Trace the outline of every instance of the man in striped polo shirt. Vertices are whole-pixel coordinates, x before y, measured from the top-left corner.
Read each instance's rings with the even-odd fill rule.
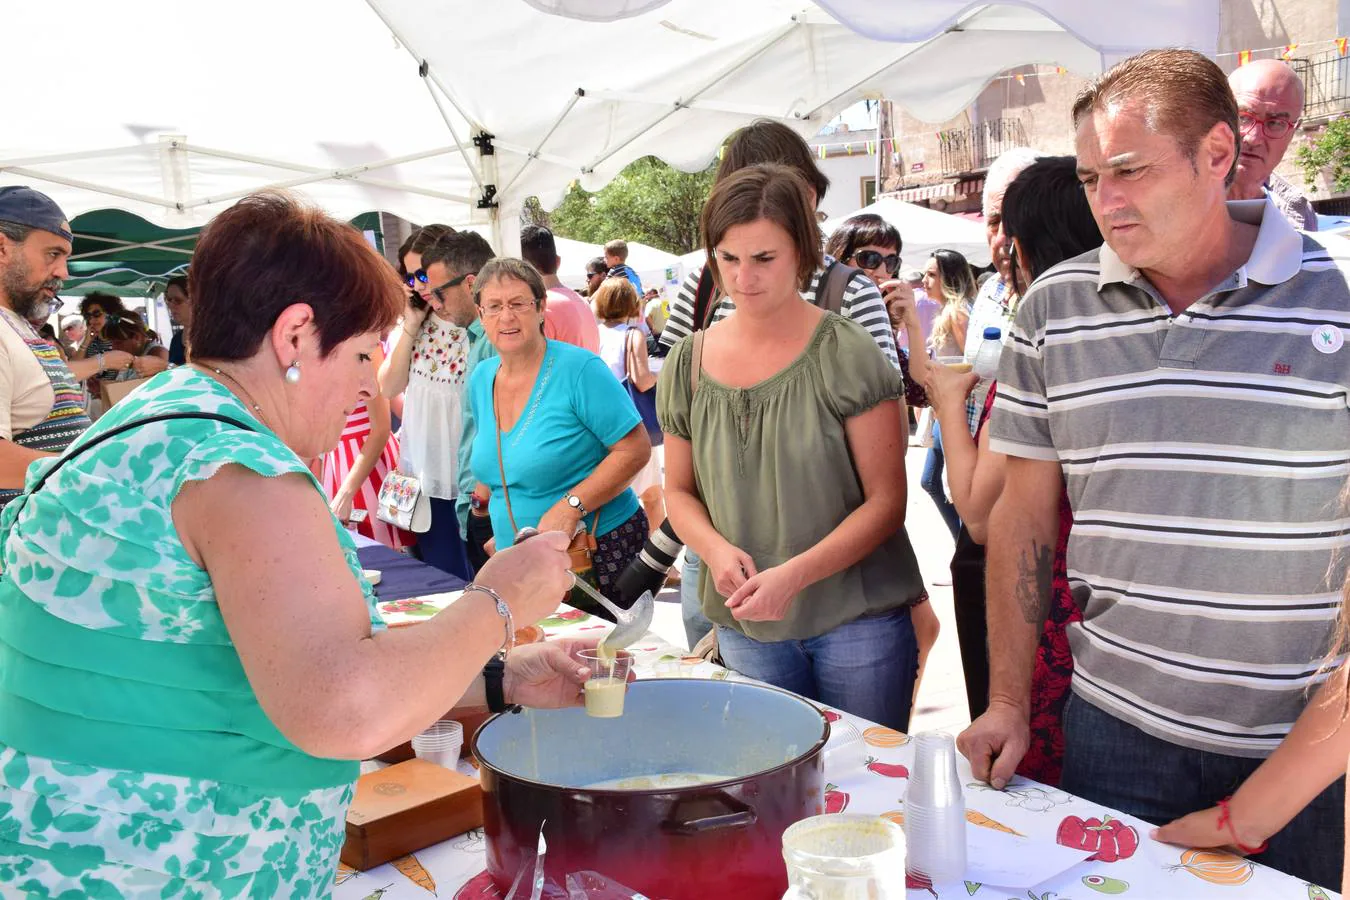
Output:
[[[1335,630],[1350,524],[1339,498],[1350,467],[1350,347],[1341,349],[1350,320],[1350,250],[1297,233],[1269,201],[1225,203],[1237,159],[1237,106],[1220,69],[1197,53],[1168,49],[1126,59],[1084,90],[1075,105],[1079,175],[1107,245],[1046,272],[1023,299],[1001,365],[990,447],[1009,456],[1004,491],[990,519],[988,609],[992,677],[990,708],[959,739],[977,777],[1004,787],[1027,747],[1032,659],[1049,600],[1061,485],[1066,485],[1075,515],[1067,555],[1069,583],[1085,618],[1068,629],[1075,665],[1072,696],[1065,711],[1063,789],[1159,824],[1213,806],[1243,784],[1231,805],[1231,822],[1203,812],[1196,841],[1256,848],[1270,838],[1259,860],[1320,885],[1340,885],[1346,748],[1326,748],[1327,765],[1302,765],[1291,778],[1249,777],[1282,741],[1307,705]],[[1344,680],[1334,679],[1320,690],[1336,704],[1326,732],[1338,730]]]

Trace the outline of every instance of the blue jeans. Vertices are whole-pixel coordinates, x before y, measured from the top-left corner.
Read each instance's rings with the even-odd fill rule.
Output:
[[[1262,763],[1261,759],[1235,757],[1187,748],[1153,737],[1073,694],[1064,709],[1065,753],[1061,789],[1159,825],[1210,806],[1230,795]],[[1334,890],[1341,884],[1344,845],[1345,779],[1341,777],[1269,841],[1269,849],[1252,859],[1298,878]]]
[[[473,572],[460,531],[454,500],[431,497],[430,501],[432,518],[430,530],[418,536],[415,548],[416,556],[423,562],[442,571],[468,581],[473,578]]]
[[[730,628],[718,627],[719,649],[726,664],[737,672],[900,731],[908,730],[914,686],[918,667],[918,649],[908,607],[873,616],[863,616],[816,637],[798,641],[758,642]]]
[[[702,569],[701,560],[687,545],[681,571],[681,582],[680,589],[682,617],[689,648],[692,649],[713,627],[713,623],[704,616],[701,610],[701,600],[699,596],[699,582]]]
[[[947,500],[943,487],[944,459],[940,427],[935,423],[933,429],[932,444],[926,458],[920,481],[922,488],[929,494],[952,535],[954,540],[960,530],[960,518],[953,504]]]

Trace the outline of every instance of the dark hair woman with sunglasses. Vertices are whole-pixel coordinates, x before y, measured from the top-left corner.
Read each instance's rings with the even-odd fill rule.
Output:
[[[472,574],[474,560],[466,549],[457,500],[468,493],[462,483],[461,439],[465,421],[467,378],[475,358],[483,355],[487,346],[471,293],[477,271],[495,254],[485,238],[471,231],[457,232],[445,226],[428,226],[411,241],[403,259],[411,296],[387,357],[379,369],[381,392],[385,398],[404,397],[398,466],[399,473],[416,478],[430,502],[431,524],[417,539],[417,554],[427,564],[467,580]]]

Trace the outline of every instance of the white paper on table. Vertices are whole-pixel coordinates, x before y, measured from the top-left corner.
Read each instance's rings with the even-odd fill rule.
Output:
[[[1019,891],[1032,888],[1067,871],[1091,857],[1094,851],[1078,850],[1043,841],[1037,841],[983,827],[967,824],[967,881]]]

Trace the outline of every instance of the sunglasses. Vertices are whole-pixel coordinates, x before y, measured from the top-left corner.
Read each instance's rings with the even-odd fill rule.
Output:
[[[901,261],[900,255],[894,254],[883,256],[879,251],[871,250],[863,250],[854,254],[853,258],[857,265],[864,269],[875,269],[883,265],[891,275],[895,275],[899,268]]]
[[[414,272],[407,275],[405,281],[409,288],[416,288],[418,283],[427,284],[428,278],[425,269],[419,269]]]
[[[437,300],[443,304],[447,302],[442,292],[459,285],[474,272],[466,272],[454,278],[431,290],[430,292]],[[423,274],[423,281],[425,281],[425,273],[420,270],[418,274]]]

